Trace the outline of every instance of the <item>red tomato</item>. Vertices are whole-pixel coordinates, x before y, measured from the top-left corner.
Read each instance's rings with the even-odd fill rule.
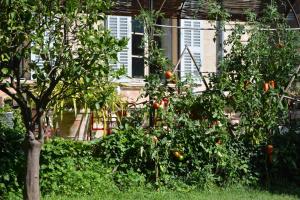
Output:
[[[169,102],[169,99],[166,97],[164,97],[163,100],[164,105],[167,106]]]
[[[263,88],[263,89],[266,93],[269,89],[269,84],[268,83],[264,83]]]
[[[170,71],[166,71],[165,74],[166,79],[170,79],[173,75],[174,74]]]
[[[154,101],[153,106],[154,109],[158,109],[160,106],[161,105],[157,102],[155,102]]]

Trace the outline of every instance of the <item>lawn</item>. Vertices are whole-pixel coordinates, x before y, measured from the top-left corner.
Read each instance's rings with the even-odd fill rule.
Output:
[[[76,197],[58,196],[45,197],[44,200],[96,200],[101,199],[114,200],[118,199],[131,200],[140,200],[144,199],[159,200],[163,200],[167,199],[174,200],[194,200],[198,199],[205,200],[255,200],[295,200],[300,198],[300,188],[295,190],[295,188],[287,193],[282,193],[278,192],[270,193],[272,192],[243,188],[235,188],[233,189],[223,189],[225,190],[218,189],[214,189],[210,191],[192,191],[188,192],[172,191],[161,191],[159,192],[143,190],[137,191],[122,192],[104,193],[106,192],[90,195],[92,196],[80,196]]]

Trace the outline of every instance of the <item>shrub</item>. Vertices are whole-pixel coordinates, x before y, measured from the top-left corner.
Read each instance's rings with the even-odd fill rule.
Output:
[[[13,129],[0,122],[0,182],[0,198],[3,197],[3,198],[7,197],[8,193],[12,192],[16,193],[21,191],[21,189],[24,171],[24,161],[25,163],[23,148],[22,150],[22,145],[24,138],[24,127],[21,121],[20,115],[18,110],[13,110],[9,107],[5,107],[0,109],[0,114],[5,112],[12,111],[14,118],[13,116],[14,125]]]
[[[290,131],[284,134],[276,133],[273,138],[273,143],[274,149],[273,154],[272,163],[270,167],[270,174],[272,178],[272,182],[276,183],[280,182],[287,183],[299,183],[300,179],[300,158],[299,154],[300,150],[300,136],[299,131],[294,129],[290,129]]]
[[[145,129],[140,126],[130,126],[130,119],[126,119],[128,124],[123,125],[111,135],[102,138],[96,146],[95,150],[95,154],[101,158],[107,166],[115,168],[117,179],[121,179],[120,176],[126,176],[128,171],[137,173],[145,177],[147,182],[155,183],[161,186],[163,185],[174,188],[178,181],[190,185],[197,185],[202,188],[211,185],[219,184],[223,186],[242,181],[248,184],[256,182],[257,177],[251,170],[251,156],[255,155],[256,151],[250,152],[245,143],[229,135],[226,131],[226,125],[218,125],[210,127],[210,121],[205,121],[193,120],[188,117],[183,115],[179,116],[174,113],[165,113],[172,121],[173,128],[157,127],[154,129]],[[127,184],[118,184],[121,186]],[[182,157],[178,156],[179,153]]]
[[[103,167],[100,161],[92,156],[93,144],[86,142],[82,142],[60,139],[62,138],[56,138],[47,142],[46,142],[42,149],[41,160],[41,190],[44,195],[53,194],[51,193],[75,196],[79,194],[91,194],[99,191],[104,192],[108,192],[116,189],[113,182],[110,178],[111,170]]]

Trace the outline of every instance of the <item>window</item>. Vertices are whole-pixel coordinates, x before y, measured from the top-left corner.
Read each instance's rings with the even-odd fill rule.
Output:
[[[107,22],[107,26],[111,31],[112,35],[120,39],[124,37],[130,38],[126,48],[122,51],[118,53],[118,58],[119,62],[112,67],[115,69],[119,69],[120,67],[125,66],[127,73],[128,77],[139,78],[143,78],[147,72],[145,70],[145,62],[144,58],[146,49],[147,47],[144,43],[144,26],[139,21],[132,18],[133,17],[121,16],[108,16]],[[161,42],[159,36],[155,36],[156,41],[158,42],[158,46],[161,47]],[[162,23],[159,20],[158,23]]]
[[[202,32],[200,29],[201,25],[201,21],[199,20],[193,20],[181,19],[180,24],[181,22],[181,27],[183,27],[180,32],[181,36],[180,41],[180,48],[181,50],[180,54],[184,49],[186,45],[191,51],[199,68],[202,69],[200,68],[202,61],[202,44],[203,46],[202,39]],[[190,76],[195,80],[193,81],[199,82],[200,80],[200,76],[198,72],[196,67],[193,62],[192,59],[187,51],[186,50],[182,58],[181,65],[181,77],[182,79],[186,79],[186,77]]]
[[[118,69],[124,66],[126,70],[129,77],[138,78],[143,78],[145,73],[144,60],[144,48],[143,43],[144,33],[144,29],[143,25],[138,22],[140,21],[135,20],[130,17],[124,16],[108,16],[107,22],[107,26],[111,31],[112,35],[120,39],[124,37],[129,38],[128,42],[127,47],[118,53],[118,58],[119,62],[113,66],[113,69]]]
[[[143,41],[144,35],[144,28],[142,24],[137,20],[132,19],[132,36],[131,34],[132,39],[132,77],[135,78],[143,78],[145,74],[144,60],[143,55],[144,57],[144,45]]]

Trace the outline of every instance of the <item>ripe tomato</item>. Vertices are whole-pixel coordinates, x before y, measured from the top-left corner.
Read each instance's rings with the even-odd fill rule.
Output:
[[[165,72],[165,75],[166,79],[170,79],[173,75],[173,73],[172,72],[168,70],[168,71]]]
[[[157,102],[155,102],[154,101],[153,106],[154,109],[158,109],[160,106],[161,105]]]
[[[269,83],[270,87],[274,89],[275,87],[275,81],[274,80],[270,80]]]
[[[266,151],[268,155],[271,155],[273,152],[273,145],[269,144],[270,145],[267,145]]]
[[[266,93],[269,89],[269,84],[268,83],[264,83],[263,88],[263,89]]]
[[[169,102],[169,99],[166,97],[164,97],[163,100],[164,105],[167,106]]]
[[[174,154],[175,157],[178,158],[181,156],[183,156],[177,151],[175,151]]]

